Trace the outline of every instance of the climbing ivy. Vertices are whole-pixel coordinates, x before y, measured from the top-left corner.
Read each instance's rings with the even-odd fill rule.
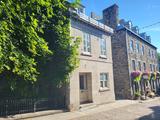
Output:
[[[52,60],[54,64],[53,68],[52,68],[55,74],[56,80],[65,81],[69,75],[78,65],[78,61],[77,57],[78,53],[79,37],[76,42],[72,42],[72,38],[70,36],[70,21],[68,7],[72,4],[68,4],[66,0],[0,0],[0,73],[1,77],[0,80],[7,80],[10,88],[13,90],[17,88],[19,83],[23,81],[23,84],[34,83],[37,81],[37,77],[43,72],[43,68],[38,68],[41,59]],[[76,0],[74,4],[79,2],[79,0]]]

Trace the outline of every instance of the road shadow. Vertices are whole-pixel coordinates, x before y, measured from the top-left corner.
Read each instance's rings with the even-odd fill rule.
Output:
[[[153,107],[149,107],[153,112],[151,114],[143,116],[135,120],[160,120],[160,106],[155,106]]]

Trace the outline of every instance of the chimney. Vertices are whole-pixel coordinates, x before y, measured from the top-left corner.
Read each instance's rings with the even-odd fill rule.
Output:
[[[132,26],[132,31],[133,31],[138,34],[139,34],[139,30],[138,26],[134,26],[133,28]]]
[[[126,21],[124,19],[120,19],[122,20],[119,20],[119,24],[121,25],[125,25]]]
[[[146,40],[146,33],[144,32],[139,34],[141,35],[140,36]]]
[[[119,9],[118,5],[115,4],[103,10],[103,18],[104,24],[105,24],[110,27],[114,29],[116,29],[116,28],[118,24],[118,19],[119,13],[118,14],[119,10]]]
[[[150,36],[146,36],[146,42],[147,40],[150,44],[151,42],[151,37]]]
[[[132,27],[132,22],[131,21],[127,21],[125,24],[125,26],[129,29],[133,28]]]

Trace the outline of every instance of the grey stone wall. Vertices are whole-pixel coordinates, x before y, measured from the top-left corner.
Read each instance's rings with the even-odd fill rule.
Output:
[[[110,7],[103,10],[103,20],[106,25],[114,29],[117,27],[119,21],[118,20],[118,13],[119,15],[118,10],[119,9],[118,6],[115,4],[111,6]]]
[[[112,38],[112,48],[113,64],[114,81],[115,89],[116,100],[117,99],[129,98],[131,97],[131,93],[129,77],[128,62],[128,58],[126,42],[126,32],[124,31],[120,31],[116,32]]]
[[[141,63],[142,72],[144,71],[143,64],[143,62],[146,63],[146,68],[149,72],[150,70],[150,64],[155,65],[156,69],[158,66],[157,57],[157,53],[156,49],[152,47],[146,43],[141,41],[140,38],[137,37],[127,32],[127,36],[126,38],[127,44],[128,58],[129,62],[128,60],[129,64],[129,70],[130,72],[134,71],[132,69],[131,61],[134,60],[135,60],[135,61],[137,64],[139,60]],[[130,40],[133,40],[134,46],[134,51],[131,51],[130,48]],[[140,53],[137,53],[136,50],[136,43],[137,41],[140,45]],[[153,51],[155,57],[154,58],[149,56],[148,52],[150,48],[151,51]],[[144,47],[144,55],[142,55],[141,50],[142,44]],[[140,70],[138,68],[138,65],[136,65],[136,70]]]
[[[115,33],[114,34],[112,37],[112,48],[113,64],[114,80],[115,90],[115,94],[117,99],[126,98],[132,98],[133,93],[132,88],[132,82],[130,77],[130,73],[133,71],[131,61],[134,60],[135,60],[137,64],[139,60],[141,63],[141,67],[142,69],[144,68],[142,66],[145,61],[147,70],[150,70],[150,64],[155,65],[158,69],[158,62],[156,53],[157,53],[156,49],[150,45],[145,42],[142,41],[141,38],[138,37],[132,33],[124,29],[122,29],[118,31],[116,29],[119,21],[118,20],[118,6],[114,4],[110,7],[103,10],[103,19],[105,24],[113,28]],[[137,40],[140,44],[140,49],[143,44],[145,47],[145,54],[143,55],[140,53],[136,53],[136,50],[133,52],[132,52],[129,50],[130,46],[130,42],[131,38],[134,42],[134,47],[135,49]],[[148,52],[149,49],[154,52],[155,56],[154,58],[149,57]],[[136,70],[138,70],[138,64],[136,67]]]

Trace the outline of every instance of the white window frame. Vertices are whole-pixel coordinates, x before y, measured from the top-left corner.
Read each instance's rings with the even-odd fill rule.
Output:
[[[141,71],[142,71],[141,61],[138,61],[138,70]]]
[[[139,42],[136,42],[136,52],[139,53],[140,53],[140,46]]]
[[[134,49],[134,44],[133,40],[130,40],[130,51],[132,51],[133,53]]]
[[[141,48],[142,52],[141,50],[142,54],[143,55],[144,55],[145,49],[144,45],[143,44]]]
[[[85,32],[83,32],[83,54],[90,55],[91,55],[91,41],[90,34]]]
[[[105,89],[109,88],[109,74],[107,73],[100,73],[100,87],[101,89]]]
[[[149,56],[150,58],[151,56],[151,52],[150,48],[148,52]]]
[[[152,51],[151,54],[152,58],[154,58],[154,51]]]
[[[102,38],[100,38],[100,57],[107,58],[107,52],[106,39]]]
[[[136,61],[134,60],[131,61],[131,66],[132,66],[132,69],[133,71],[136,71]],[[134,66],[133,66],[133,61],[134,61]],[[133,68],[133,67],[135,67]],[[135,69],[134,69],[135,68]]]
[[[143,70],[146,71],[147,67],[146,69],[146,64],[147,63],[143,62]]]
[[[156,65],[153,64],[153,71],[156,72]]]

